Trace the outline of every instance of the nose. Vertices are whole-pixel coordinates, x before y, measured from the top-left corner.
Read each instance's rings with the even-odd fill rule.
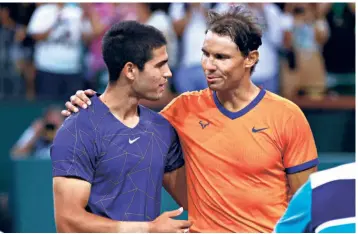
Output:
[[[212,59],[208,57],[204,58],[202,60],[202,66],[204,70],[205,72],[205,70],[210,71],[216,70],[216,68],[215,64],[214,64]]]
[[[165,69],[163,76],[167,79],[171,78],[172,77],[172,73],[169,67],[169,65],[167,65],[166,64]]]

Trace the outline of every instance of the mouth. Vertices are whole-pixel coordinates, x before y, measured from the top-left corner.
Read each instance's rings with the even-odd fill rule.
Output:
[[[165,87],[165,83],[159,85],[159,89],[161,92],[164,91]]]
[[[216,81],[220,79],[222,79],[218,76],[208,75],[210,76],[206,76],[208,82],[211,83]]]

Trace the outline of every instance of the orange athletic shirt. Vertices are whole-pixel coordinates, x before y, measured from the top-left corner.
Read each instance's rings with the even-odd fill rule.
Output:
[[[288,204],[288,183],[285,173],[295,173],[318,165],[317,152],[313,136],[308,123],[302,111],[292,102],[265,90],[261,90],[257,97],[246,107],[238,112],[230,112],[221,105],[213,91],[206,89],[198,92],[187,92],[174,99],[161,113],[177,130],[185,156],[188,188],[188,208],[189,220],[195,221],[190,232],[272,232],[275,224],[283,214]]]

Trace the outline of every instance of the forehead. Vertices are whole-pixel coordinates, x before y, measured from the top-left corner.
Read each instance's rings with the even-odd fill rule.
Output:
[[[207,52],[216,52],[214,53],[223,52],[239,52],[239,50],[235,42],[233,42],[231,38],[228,36],[224,36],[214,33],[210,30],[206,33],[204,42],[203,47]]]
[[[164,44],[164,46],[157,48],[153,49],[152,52],[152,59],[147,62],[149,63],[155,63],[168,59],[168,56],[166,47]]]

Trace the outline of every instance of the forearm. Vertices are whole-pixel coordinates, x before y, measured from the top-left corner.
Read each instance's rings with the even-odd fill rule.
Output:
[[[168,173],[165,173],[163,183],[163,185],[166,190],[180,206],[187,210],[188,205],[187,192],[187,184],[185,171],[185,167],[184,166],[180,168]]]
[[[27,155],[31,153],[34,145],[38,137],[35,136],[29,140],[26,144],[19,146],[15,146],[12,151],[12,156],[17,157]]]
[[[74,232],[72,233],[84,232],[109,233],[128,232],[132,232],[143,233],[151,231],[151,227],[149,222],[125,222],[117,221],[106,218],[84,211],[80,212],[74,213],[65,217],[60,215],[56,215],[56,224],[58,232]]]
[[[31,35],[33,39],[37,41],[46,40],[48,37],[51,31],[51,29],[49,29],[49,30],[43,33],[31,34],[33,35]]]

